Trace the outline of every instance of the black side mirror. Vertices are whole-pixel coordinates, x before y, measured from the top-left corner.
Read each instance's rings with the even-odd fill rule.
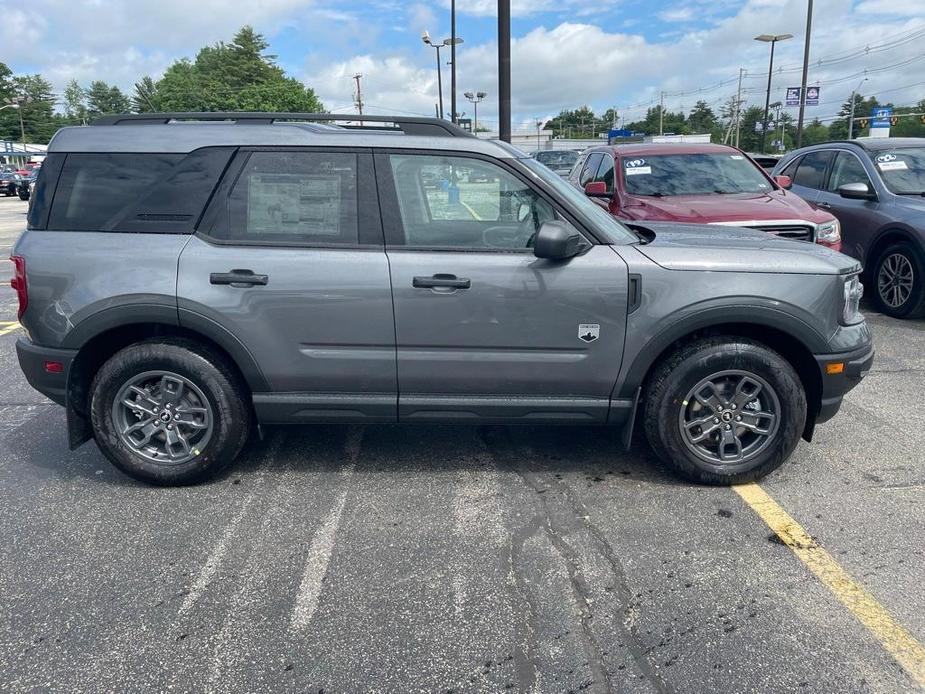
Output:
[[[843,198],[852,199],[873,200],[877,197],[875,192],[871,190],[868,184],[864,182],[854,182],[841,185],[837,190],[838,194]]]
[[[570,258],[578,254],[582,249],[583,244],[581,235],[570,225],[564,222],[552,220],[543,223],[537,233],[534,242],[534,255],[539,258],[558,260]]]

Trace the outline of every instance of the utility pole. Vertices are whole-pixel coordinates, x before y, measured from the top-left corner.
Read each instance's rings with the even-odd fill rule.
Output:
[[[849,140],[853,138],[853,127],[857,95],[864,81],[867,81],[868,77],[864,77],[859,83],[856,89],[852,91],[851,100],[851,106],[848,127],[848,138]]]
[[[809,57],[810,51],[812,19],[813,13],[813,0],[808,0],[807,18],[806,25],[801,90],[799,112],[796,137],[796,149],[801,147],[804,118],[807,86]]]
[[[541,150],[540,149],[540,128],[541,130],[542,121],[540,120],[536,120],[537,140],[537,151]]]
[[[364,115],[363,114],[363,106],[361,90],[361,82],[362,74],[358,73],[352,76],[356,83],[355,101],[355,105],[360,116]]]
[[[735,147],[739,148],[740,132],[740,122],[741,96],[742,80],[745,73],[744,69],[740,67],[739,74],[738,85],[734,112],[735,124]]]
[[[450,59],[452,64],[451,67],[451,122],[457,124],[456,79],[456,46],[457,42],[456,31],[456,23],[455,0],[451,0],[451,40],[450,51],[451,55]]]
[[[499,136],[501,140],[510,143],[511,139],[511,114],[510,29],[510,0],[498,0],[498,64],[499,76],[498,80],[499,88]]]
[[[26,148],[25,137],[23,114],[23,106],[25,102],[25,99],[20,99],[17,103],[19,104],[18,108],[18,112],[20,124],[21,132],[21,139],[25,161],[28,162],[28,156]]]
[[[661,91],[660,94],[659,117],[659,136],[663,135],[664,111],[664,91]]]

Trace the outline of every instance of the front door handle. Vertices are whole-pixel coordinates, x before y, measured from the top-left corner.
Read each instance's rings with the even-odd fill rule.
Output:
[[[225,273],[210,273],[210,283],[214,285],[228,285],[241,288],[258,285],[263,286],[268,285],[268,275],[264,274],[255,274],[252,270],[246,269],[234,269]]]
[[[831,204],[827,202],[821,201],[816,203],[818,207],[820,207],[826,209],[831,209]]]
[[[472,286],[469,278],[459,278],[451,274],[436,274],[430,277],[418,276],[413,277],[413,287],[418,288],[468,289]]]

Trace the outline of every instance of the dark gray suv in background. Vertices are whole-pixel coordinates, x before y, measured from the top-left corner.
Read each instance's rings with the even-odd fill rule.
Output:
[[[877,310],[894,317],[909,318],[925,316],[925,138],[865,138],[841,142],[830,142],[794,151],[781,159],[774,171],[774,175],[786,175],[792,179],[792,190],[806,200],[832,213],[841,223],[842,251],[862,261],[867,285],[872,288],[871,296]]]
[[[691,480],[722,484],[751,480],[778,467],[815,425],[835,415],[844,394],[867,373],[873,358],[871,334],[859,311],[859,263],[834,251],[746,230],[676,225],[624,226],[555,174],[509,145],[477,139],[441,120],[301,114],[149,114],[104,118],[92,126],[64,128],[55,135],[34,191],[27,227],[13,252],[21,322],[28,335],[16,343],[21,366],[32,386],[65,407],[72,448],[93,436],[103,453],[124,472],[152,483],[179,484],[201,480],[234,460],[256,423],[389,422],[592,424],[616,426],[628,446],[636,418],[661,460]]]

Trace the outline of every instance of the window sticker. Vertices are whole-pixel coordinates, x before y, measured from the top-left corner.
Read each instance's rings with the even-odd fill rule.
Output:
[[[908,169],[907,163],[902,160],[892,161],[878,162],[878,168],[882,171],[904,170]]]
[[[646,160],[639,158],[636,159],[632,159],[624,160],[624,165],[627,169],[632,168],[637,168],[646,166]]]
[[[892,153],[885,153],[877,156],[876,161],[879,163],[891,162],[896,160],[897,156]]]
[[[636,167],[629,167],[625,169],[626,176],[634,175],[647,174],[651,174],[651,166],[640,166]]]
[[[730,154],[730,158],[734,160],[740,160],[745,159],[743,155],[736,154],[732,154],[731,156]]]
[[[340,176],[294,174],[278,174],[262,173],[252,175],[249,181],[248,193],[247,227],[249,232],[291,233],[338,236],[339,232]]]

